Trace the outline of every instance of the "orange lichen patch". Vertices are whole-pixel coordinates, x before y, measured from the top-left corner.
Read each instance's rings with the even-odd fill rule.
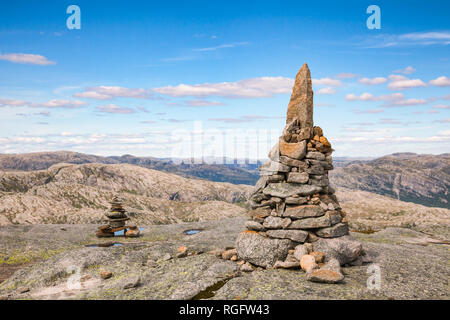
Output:
[[[181,253],[186,251],[187,249],[187,247],[185,246],[181,246],[176,250]]]
[[[251,230],[246,230],[241,233],[254,234],[258,234],[258,232]]]
[[[322,136],[319,140],[322,145],[326,147],[331,147],[331,145],[329,141],[328,141],[326,137]]]

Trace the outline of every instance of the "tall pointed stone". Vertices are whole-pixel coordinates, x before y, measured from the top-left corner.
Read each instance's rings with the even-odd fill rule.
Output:
[[[290,123],[295,117],[298,119],[298,123],[301,128],[313,127],[313,98],[312,83],[310,71],[308,66],[305,62],[297,74],[292,92],[290,101],[288,106],[286,123]]]
[[[306,242],[315,249],[314,243],[323,245],[316,251],[325,251],[325,262],[337,255],[345,258],[335,261],[342,264],[361,260],[362,247],[349,236],[348,220],[334,193],[334,189],[329,186],[328,171],[333,169],[331,144],[323,134],[323,130],[317,126],[313,127],[313,95],[311,77],[309,67],[305,63],[297,74],[287,112],[287,123],[276,145],[270,150],[268,162],[259,168],[262,175],[249,199],[250,212],[249,221],[246,225],[247,230],[239,234],[236,244],[237,256],[250,263],[263,267],[269,266],[286,268],[301,266],[302,257],[291,253],[289,249],[300,248],[306,254],[307,247],[298,247],[301,243]],[[328,282],[323,276],[330,272],[325,267],[316,271],[313,281]],[[343,277],[339,272],[335,272],[341,281]],[[309,257],[314,261],[313,254]]]

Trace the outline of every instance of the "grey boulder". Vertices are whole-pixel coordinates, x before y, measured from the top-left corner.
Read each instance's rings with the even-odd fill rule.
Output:
[[[319,251],[324,252],[326,261],[327,261],[333,258],[337,259],[341,265],[347,264],[355,260],[360,256],[361,256],[363,251],[361,243],[357,241],[349,235],[336,238],[328,238],[330,239],[321,238],[317,241],[313,243],[313,251]]]
[[[239,258],[258,266],[264,267],[273,266],[276,261],[284,261],[288,253],[288,251],[293,245],[292,241],[288,239],[275,239],[264,237],[255,232],[244,231],[240,233],[236,241],[236,249]]]

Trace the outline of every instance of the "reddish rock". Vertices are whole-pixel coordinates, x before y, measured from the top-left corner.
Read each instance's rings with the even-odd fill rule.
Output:
[[[315,260],[314,256],[307,254],[305,255],[303,255],[300,260],[300,265],[302,269],[303,270],[307,272],[308,272],[316,268],[318,268],[318,266]]]
[[[317,251],[313,251],[308,254],[312,255],[315,259],[316,263],[322,263],[324,259],[325,254],[324,253],[324,252]]]
[[[306,141],[296,142],[298,143],[293,143],[285,142],[283,138],[279,138],[280,155],[288,157],[294,159],[302,159],[306,154]]]
[[[319,269],[315,269],[317,270],[311,270],[307,275],[307,280],[309,281],[323,283],[338,283],[343,281],[344,277],[341,273],[329,270]]]
[[[226,260],[230,260],[234,255],[237,255],[237,253],[236,249],[229,249],[231,250],[226,250],[222,252],[222,259]]]
[[[100,275],[102,279],[106,279],[104,280],[111,278],[112,276],[112,272],[103,270],[104,271],[101,271]]]

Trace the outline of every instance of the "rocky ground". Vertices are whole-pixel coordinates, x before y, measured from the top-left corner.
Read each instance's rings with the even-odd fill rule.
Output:
[[[450,272],[448,238],[448,227],[443,226],[438,233],[430,234],[403,228],[389,228],[373,233],[351,233],[361,243],[374,262],[370,264],[343,268],[345,278],[342,284],[322,284],[307,281],[305,273],[298,269],[257,269],[251,272],[241,272],[238,263],[222,259],[215,254],[229,248],[234,247],[237,236],[244,228],[246,218],[232,218],[223,220],[165,225],[146,225],[140,238],[128,239],[118,237],[113,239],[122,245],[106,247],[88,246],[110,242],[112,239],[98,239],[94,236],[97,225],[10,225],[0,227],[0,282],[0,297],[4,299],[320,299],[449,299],[449,278]],[[368,269],[371,264],[379,265],[381,273],[381,290],[367,289]],[[191,235],[183,233],[190,229],[200,229],[199,233]],[[187,246],[187,253],[180,254],[179,249]],[[81,287],[76,287],[76,278],[80,279]]]

